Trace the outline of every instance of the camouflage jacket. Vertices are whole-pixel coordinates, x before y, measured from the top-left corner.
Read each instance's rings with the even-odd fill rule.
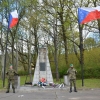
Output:
[[[16,71],[13,69],[11,70],[10,68],[6,73],[6,74],[9,80],[10,79],[15,79],[15,75],[18,75]]]
[[[76,72],[77,72],[75,68],[69,68],[67,72],[67,73],[69,77],[69,79],[76,79]]]

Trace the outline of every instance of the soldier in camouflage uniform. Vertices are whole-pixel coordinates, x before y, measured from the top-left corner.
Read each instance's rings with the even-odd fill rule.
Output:
[[[73,68],[73,64],[70,64],[70,68],[68,69],[67,73],[69,77],[70,85],[70,94],[72,91],[72,83],[74,86],[74,92],[77,92],[76,87],[76,72],[77,72],[75,68]]]
[[[8,71],[7,70],[6,74],[8,78],[8,84],[6,93],[9,93],[10,85],[11,83],[12,85],[13,93],[15,93],[15,85],[14,87],[15,79],[15,75],[18,75],[16,71],[14,70],[12,65],[10,65],[10,67]]]

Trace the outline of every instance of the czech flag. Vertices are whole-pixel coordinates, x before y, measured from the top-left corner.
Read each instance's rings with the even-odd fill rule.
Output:
[[[11,12],[9,16],[9,20],[8,27],[11,28],[15,26],[18,22],[18,14],[16,9],[15,11]]]
[[[91,21],[95,20],[100,19],[100,6],[91,8],[86,7],[78,8],[78,20],[79,24],[84,24]]]

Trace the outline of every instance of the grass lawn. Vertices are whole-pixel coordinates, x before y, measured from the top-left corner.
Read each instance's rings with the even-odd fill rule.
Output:
[[[85,89],[96,88],[100,88],[100,79],[84,79],[84,86],[82,88],[82,80],[76,80],[76,84],[78,89],[87,88]],[[29,77],[27,77],[27,81],[26,79],[26,76],[21,76],[20,79],[20,85],[24,85],[25,83],[25,79],[26,81],[27,82],[29,82]],[[5,81],[5,88],[3,88],[3,83],[1,79],[0,80],[0,89],[2,90],[6,88],[7,84],[7,78]],[[64,79],[61,79],[58,81],[57,82],[55,78],[54,81],[56,83],[63,83],[64,81]]]
[[[84,86],[82,87],[82,80],[77,80],[76,82],[77,88],[96,88],[100,88],[100,79],[84,79]]]

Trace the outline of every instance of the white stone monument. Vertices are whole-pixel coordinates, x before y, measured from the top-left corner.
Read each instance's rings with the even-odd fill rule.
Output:
[[[49,61],[48,56],[48,52],[46,47],[42,47],[40,48],[39,49],[38,56],[37,60],[34,74],[33,79],[32,85],[37,84],[41,78],[45,78],[47,82],[48,83],[53,82],[53,78],[52,75]]]

